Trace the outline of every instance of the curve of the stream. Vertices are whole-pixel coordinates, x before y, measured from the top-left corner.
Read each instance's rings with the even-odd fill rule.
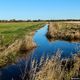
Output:
[[[8,66],[4,68],[1,68],[0,71],[0,80],[21,80],[21,78],[24,72],[25,66],[25,64],[31,63],[29,62],[33,59],[37,59],[35,60],[40,61],[40,59],[43,55],[45,58],[48,56],[50,57],[56,53],[58,49],[61,50],[62,54],[62,58],[69,57],[71,57],[71,55],[77,53],[80,49],[80,43],[74,42],[76,43],[71,43],[66,41],[62,41],[58,40],[51,42],[47,39],[46,34],[48,31],[48,25],[45,25],[44,27],[36,31],[35,35],[34,35],[33,39],[36,43],[37,44],[37,48],[35,48],[29,56],[25,59],[23,59],[16,64],[13,64]]]

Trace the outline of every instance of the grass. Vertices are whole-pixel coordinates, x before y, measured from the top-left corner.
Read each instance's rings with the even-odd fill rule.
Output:
[[[35,22],[16,22],[18,23],[12,22],[14,23],[0,23],[0,45],[2,46],[4,46],[2,45],[7,46],[14,42],[16,39],[21,38],[25,35],[26,35],[31,32],[39,28],[43,25],[43,23]]]
[[[72,78],[76,78],[76,76],[79,80],[80,78],[80,53],[76,55],[71,58],[61,60],[61,56],[60,51],[58,51],[55,56],[54,56],[50,59],[47,58],[45,62],[43,58],[41,58],[41,61],[39,65],[37,65],[37,61],[35,60],[32,61],[31,69],[30,70],[28,74],[26,75],[26,71],[24,75],[26,76],[25,77],[24,76],[23,80],[72,80]],[[24,78],[26,77],[26,79]]]
[[[80,24],[78,23],[68,23],[62,22],[64,23],[60,22],[53,22],[55,23],[50,23],[49,28],[49,32],[47,34],[48,39],[49,38],[53,38],[54,40],[57,39],[65,40],[70,41],[80,41]]]
[[[41,22],[15,22],[17,23],[13,22],[15,23],[0,23],[0,67],[2,67],[9,64],[10,62],[14,62],[18,56],[18,52],[23,51],[27,51],[33,49],[36,45],[33,41],[32,36],[33,38],[33,34],[32,33],[36,31],[38,29],[44,26],[45,23]]]

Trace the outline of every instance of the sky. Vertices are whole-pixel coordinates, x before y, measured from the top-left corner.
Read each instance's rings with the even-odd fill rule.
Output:
[[[24,19],[22,20],[29,19],[33,19],[31,20],[38,19],[45,19],[43,20],[48,19],[80,19],[80,0],[0,0],[0,19],[6,19],[4,20],[8,19],[6,20],[15,19]]]

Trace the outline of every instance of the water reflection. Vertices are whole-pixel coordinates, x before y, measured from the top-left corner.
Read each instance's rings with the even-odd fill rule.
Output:
[[[38,62],[42,56],[46,56],[44,57],[49,56],[50,56],[50,57],[56,53],[59,48],[62,52],[62,58],[69,57],[71,57],[71,55],[77,53],[80,49],[80,43],[72,43],[65,41],[55,40],[57,41],[49,42],[50,41],[46,38],[45,34],[46,35],[48,29],[48,25],[47,25],[42,28],[38,30],[37,31],[34,36],[33,39],[36,43],[37,44],[37,48],[33,50],[35,51],[31,52],[33,53],[31,54],[25,59],[23,59],[16,64],[15,65],[11,65],[7,67],[0,69],[0,80],[12,80],[12,78],[15,80],[21,80],[21,77],[24,72],[25,67],[26,65],[25,66],[26,62],[28,66],[29,65],[32,59],[36,59]]]

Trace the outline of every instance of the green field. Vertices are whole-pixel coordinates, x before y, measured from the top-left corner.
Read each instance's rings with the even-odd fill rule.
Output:
[[[42,22],[9,22],[7,23],[0,23],[0,46],[7,46],[14,42],[15,40],[21,38],[25,35],[26,35],[31,32],[37,29],[38,29],[44,25],[44,23]]]

